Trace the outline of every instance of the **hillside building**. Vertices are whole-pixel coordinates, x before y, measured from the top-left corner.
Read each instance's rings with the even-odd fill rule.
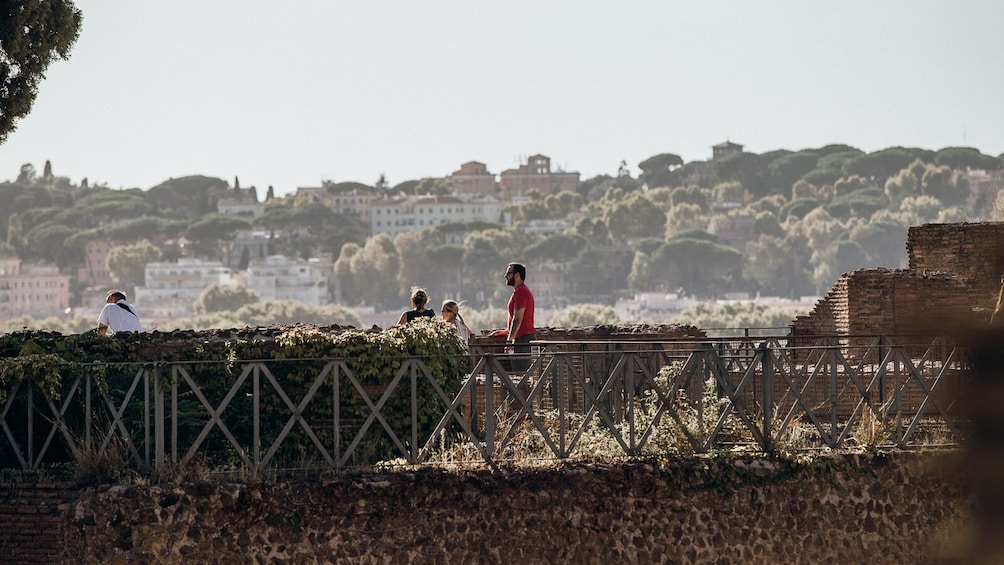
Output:
[[[496,223],[502,225],[509,225],[508,217],[503,215],[502,206],[498,199],[492,196],[471,197],[422,195],[383,200],[373,205],[370,225],[372,236],[383,232],[392,235],[403,232],[429,229],[443,224],[477,221]]]
[[[383,199],[383,195],[374,189],[367,189],[359,187],[346,190],[335,188],[328,184],[317,187],[297,187],[297,195],[311,195],[327,205],[336,213],[356,216],[365,225],[369,224],[374,203]]]
[[[328,304],[328,281],[333,272],[333,265],[330,257],[306,259],[291,258],[281,255],[274,255],[265,258],[252,260],[244,277],[244,285],[259,296],[262,301],[291,300],[315,306],[322,306]]]
[[[264,213],[264,203],[258,201],[256,187],[252,187],[245,189],[239,188],[228,190],[225,196],[220,197],[217,203],[217,212],[223,214],[237,216],[249,221],[259,217]]]
[[[93,240],[85,243],[84,248],[84,265],[77,270],[77,283],[86,287],[107,287],[112,285],[112,280],[107,268],[107,257],[114,244],[108,240]]]
[[[581,177],[578,172],[552,171],[550,157],[539,154],[529,157],[526,163],[515,169],[508,169],[500,174],[499,186],[502,197],[507,200],[526,193],[531,190],[536,190],[543,194],[553,194],[563,191],[577,191]]]
[[[174,262],[155,262],[147,264],[145,270],[145,285],[136,287],[132,301],[145,317],[175,317],[192,315],[194,303],[205,289],[213,284],[238,284],[238,278],[220,262],[189,258],[184,258]]]
[[[743,145],[726,140],[728,141],[712,146],[713,152],[712,160],[717,160],[726,156],[743,152]]]
[[[0,317],[11,318],[26,315],[40,317],[61,315],[69,308],[70,292],[70,276],[61,274],[55,265],[37,264],[23,264],[20,258],[13,256],[2,256],[0,260]]]
[[[488,172],[486,164],[475,161],[471,161],[461,165],[460,169],[454,172],[444,180],[454,194],[459,195],[473,195],[477,196],[496,195],[498,187],[495,174]]]

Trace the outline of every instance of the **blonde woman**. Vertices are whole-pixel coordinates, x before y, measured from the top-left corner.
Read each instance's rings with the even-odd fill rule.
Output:
[[[412,287],[411,301],[413,309],[402,313],[398,323],[400,327],[420,317],[424,317],[433,318],[435,313],[431,310],[424,307],[428,304],[428,295],[425,289],[418,287]]]
[[[469,326],[465,322],[459,312],[460,306],[456,301],[450,300],[445,300],[442,306],[442,315],[444,320],[452,324],[457,328],[458,334],[465,343],[468,343],[473,332]]]

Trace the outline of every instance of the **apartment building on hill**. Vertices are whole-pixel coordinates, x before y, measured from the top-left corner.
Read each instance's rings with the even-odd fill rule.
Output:
[[[238,284],[239,278],[219,261],[206,261],[194,258],[183,258],[175,262],[155,262],[147,264],[145,270],[145,285],[136,287],[134,291],[133,301],[144,315],[150,317],[178,317],[193,315],[193,305],[205,288],[213,284]]]
[[[459,170],[455,171],[445,179],[447,185],[456,195],[494,195],[499,188],[494,174],[489,172],[485,164],[475,161],[471,161],[461,165]]]
[[[98,287],[111,286],[112,280],[107,268],[107,257],[114,244],[109,240],[94,240],[86,242],[84,246],[84,265],[77,270],[77,283],[89,287]]]
[[[70,294],[70,276],[61,274],[55,265],[39,264],[23,264],[20,258],[13,256],[2,256],[0,260],[0,317],[9,318],[25,315],[40,317],[58,315],[62,315],[69,306]]]
[[[515,169],[508,169],[500,174],[499,188],[503,199],[510,199],[526,193],[531,190],[536,190],[544,194],[552,194],[564,191],[576,191],[579,185],[580,177],[579,172],[552,171],[550,158],[540,154],[529,157],[526,163]]]
[[[402,232],[429,229],[443,224],[476,221],[484,221],[508,226],[509,218],[503,215],[502,206],[498,199],[492,196],[470,197],[422,195],[387,199],[373,205],[371,215],[371,234],[387,233],[393,236]]]
[[[365,224],[369,224],[373,204],[383,199],[383,195],[374,189],[354,188],[346,190],[331,189],[328,184],[318,187],[297,187],[297,195],[312,195],[338,213],[357,216]]]
[[[712,146],[713,152],[712,160],[716,160],[733,154],[742,153],[744,146],[741,144],[736,143],[726,140],[728,141]]]
[[[264,203],[258,200],[256,188],[252,187],[245,189],[239,188],[228,190],[226,196],[221,197],[217,202],[217,211],[222,214],[226,214],[240,217],[249,221],[259,217],[264,213]]]
[[[292,258],[281,255],[274,255],[267,258],[251,260],[244,278],[244,285],[259,296],[263,301],[292,300],[315,306],[322,306],[328,304],[328,284],[333,271],[333,264],[330,257],[304,259]]]

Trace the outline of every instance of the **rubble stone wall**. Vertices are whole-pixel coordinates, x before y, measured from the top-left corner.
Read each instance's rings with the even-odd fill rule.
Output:
[[[66,511],[64,528],[68,563],[212,563],[235,562],[306,563],[348,562],[361,563],[552,563],[556,562],[773,563],[797,562],[925,563],[941,553],[965,519],[968,497],[964,483],[943,462],[951,455],[899,451],[892,454],[832,454],[804,464],[759,458],[702,459],[601,464],[575,463],[544,469],[457,471],[422,469],[290,483],[245,484],[204,482],[182,486],[123,486],[88,488]]]

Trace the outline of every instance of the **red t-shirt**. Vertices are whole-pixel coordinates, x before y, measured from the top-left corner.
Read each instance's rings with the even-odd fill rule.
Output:
[[[511,328],[515,310],[520,308],[524,308],[524,315],[513,339],[526,335],[535,334],[534,317],[534,298],[532,293],[525,283],[515,288],[508,303],[508,312],[509,314],[507,327]]]

